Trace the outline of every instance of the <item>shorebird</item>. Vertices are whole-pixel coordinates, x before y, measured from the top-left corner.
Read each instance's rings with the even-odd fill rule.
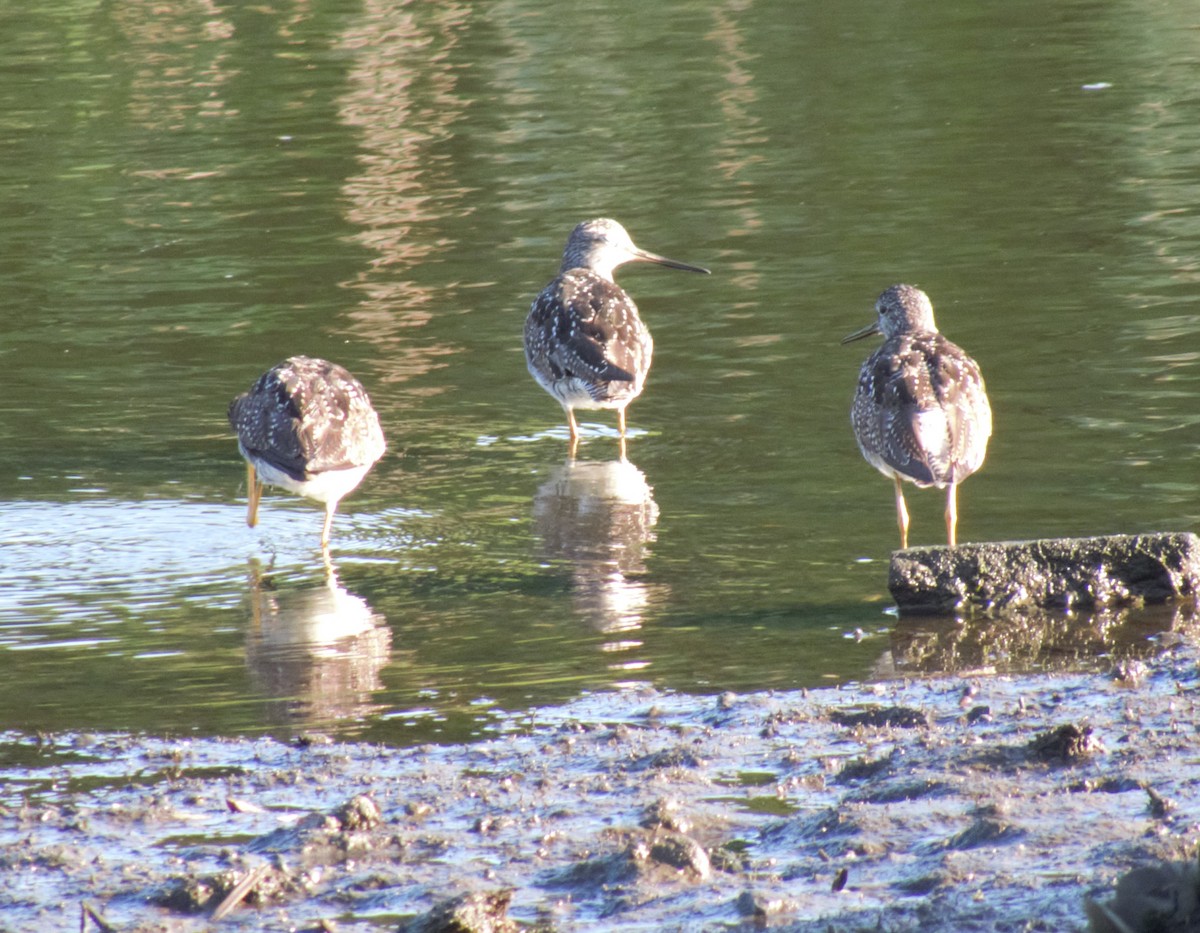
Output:
[[[237,434],[239,450],[247,462],[248,496],[247,524],[254,527],[263,484],[280,487],[325,504],[325,517],[321,535],[322,550],[328,551],[331,524],[339,501],[356,487],[387,448],[379,420],[362,385],[342,366],[319,359],[297,356],[288,359],[264,373],[247,392],[234,399],[229,406],[229,420]]]
[[[565,411],[573,450],[579,434],[573,409],[617,409],[620,437],[626,437],[625,409],[641,392],[651,363],[653,341],[631,297],[613,281],[614,268],[629,261],[645,261],[687,271],[708,274],[708,269],[671,259],[637,248],[622,225],[611,219],[594,219],[578,224],[568,238],[558,275],[537,295],[524,326],[524,347],[528,369],[539,384],[560,403]]]
[[[920,487],[947,488],[945,516],[948,544],[956,545],[957,485],[983,465],[993,420],[978,363],[937,331],[930,298],[917,287],[901,284],[886,289],[875,302],[876,321],[843,339],[843,344],[880,332],[885,342],[863,363],[850,416],[857,441],[865,460],[894,482],[901,548],[907,547],[909,520],[901,484],[904,479]]]

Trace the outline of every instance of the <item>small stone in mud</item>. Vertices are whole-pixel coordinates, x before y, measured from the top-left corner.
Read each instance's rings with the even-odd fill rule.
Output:
[[[230,891],[236,882],[219,875],[205,878],[190,877],[174,879],[163,892],[151,897],[151,901],[166,909],[185,914],[200,914],[209,908],[210,903],[214,906]],[[223,873],[227,876],[232,873]]]
[[[423,820],[433,812],[433,808],[428,804],[421,802],[415,802],[411,801],[405,804],[404,809],[405,814],[415,820]]]
[[[606,888],[634,881],[658,882],[682,879],[692,881],[706,880],[712,876],[712,866],[706,851],[692,838],[683,834],[661,829],[652,831],[639,830],[632,833],[620,833],[630,841],[621,852],[587,859],[552,877],[549,883],[552,887],[587,887]]]
[[[765,923],[768,918],[782,914],[796,911],[799,906],[796,901],[788,898],[769,898],[751,891],[745,891],[734,901],[734,906],[739,915],[751,918],[757,923]]]
[[[400,933],[518,933],[519,926],[506,915],[513,895],[513,890],[496,891],[467,894],[440,902],[425,914],[400,927]]]
[[[345,831],[359,831],[372,829],[379,825],[382,820],[382,816],[378,806],[373,799],[365,795],[356,795],[335,811],[334,815]]]
[[[873,778],[890,769],[892,765],[891,755],[873,759],[856,758],[845,763],[834,778],[835,783],[843,784]]]
[[[644,828],[651,829],[661,828],[685,834],[691,830],[691,821],[681,811],[681,805],[677,800],[664,798],[656,801],[644,810],[642,818],[638,824]]]
[[[692,838],[683,834],[666,830],[661,830],[652,834],[648,845],[635,844],[631,850],[635,861],[647,859],[657,864],[673,868],[698,880],[704,880],[712,876],[711,864],[705,849]]]
[[[635,771],[654,769],[685,768],[694,769],[700,767],[702,763],[696,756],[686,749],[678,747],[646,755],[638,759],[630,766],[630,770]]]
[[[476,820],[471,831],[482,834],[488,834],[512,827],[516,824],[516,820],[510,816],[484,816]]]
[[[1092,737],[1093,729],[1089,726],[1080,727],[1069,723],[1034,738],[1030,743],[1030,749],[1036,758],[1046,761],[1053,762],[1074,763],[1101,749],[1100,743]]]
[[[1070,785],[1066,788],[1073,793],[1098,793],[1115,794],[1126,793],[1144,789],[1144,785],[1133,777],[1127,776],[1110,776],[1101,778],[1084,780]]]
[[[877,707],[858,712],[834,709],[830,711],[829,717],[835,724],[848,727],[862,726],[873,727],[911,728],[929,725],[928,715],[924,711],[903,707],[894,707],[884,708]]]
[[[733,840],[709,852],[710,864],[713,871],[734,874],[749,870],[752,861],[743,840]]]

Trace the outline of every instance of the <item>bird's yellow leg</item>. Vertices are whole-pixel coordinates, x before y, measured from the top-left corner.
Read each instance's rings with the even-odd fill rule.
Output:
[[[626,426],[625,409],[623,408],[618,409],[618,421],[619,435],[623,440],[626,435]]]
[[[321,546],[323,552],[327,552],[329,548],[331,528],[333,518],[337,505],[337,501],[332,501],[326,504],[325,515],[321,535]]]
[[[948,488],[945,516],[948,543],[951,547],[956,545],[957,503],[956,484],[952,482]]]
[[[258,483],[254,463],[247,462],[247,486],[248,500],[247,523],[249,527],[255,527],[257,523],[257,512],[262,490],[262,485]]]
[[[897,519],[900,533],[901,545],[901,549],[907,548],[907,543],[909,524],[909,515],[907,510],[902,488],[902,482],[899,476],[894,476]]]
[[[572,408],[566,408],[570,440],[574,443],[578,441],[579,435],[577,424]]]

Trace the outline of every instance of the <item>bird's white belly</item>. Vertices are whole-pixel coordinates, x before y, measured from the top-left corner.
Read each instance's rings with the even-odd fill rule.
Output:
[[[327,471],[310,476],[308,479],[300,481],[257,458],[252,458],[259,480],[265,484],[282,488],[299,495],[325,504],[338,501],[358,486],[373,464],[340,470]]]

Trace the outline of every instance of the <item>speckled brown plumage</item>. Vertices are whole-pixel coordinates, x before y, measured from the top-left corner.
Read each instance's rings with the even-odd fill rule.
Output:
[[[322,546],[328,546],[329,527],[339,500],[356,487],[370,467],[383,455],[386,446],[379,420],[361,383],[339,364],[297,355],[266,371],[247,392],[234,399],[229,408],[229,420],[237,435],[239,449],[248,463],[249,491],[248,524],[255,524],[260,484],[277,485],[326,504],[326,521],[322,534]]]
[[[993,420],[979,365],[959,347],[938,332],[928,297],[921,290],[909,285],[895,285],[882,293],[876,303],[877,321],[842,342],[881,332],[886,340],[862,365],[851,414],[855,437],[866,460],[895,482],[902,547],[907,546],[908,518],[900,485],[902,479],[923,487],[948,488],[946,516],[948,542],[955,544],[957,515],[956,486],[983,465]]]
[[[569,237],[558,276],[539,293],[524,324],[524,346],[528,369],[540,385],[562,405],[567,414],[572,442],[578,435],[573,409],[617,409],[621,437],[625,435],[625,407],[642,392],[651,362],[654,344],[633,300],[613,280],[613,270],[622,263],[641,260],[705,274],[707,270],[650,253],[635,246],[622,226],[613,220],[599,219],[580,223]]]
[[[587,269],[579,268],[563,272],[538,295],[525,324],[525,345],[530,367],[549,376],[551,394],[561,401],[586,392],[587,399],[574,403],[579,406],[614,407],[628,403],[640,393],[652,359],[653,341],[632,300],[619,286]],[[576,388],[568,385],[573,379],[580,384]]]

